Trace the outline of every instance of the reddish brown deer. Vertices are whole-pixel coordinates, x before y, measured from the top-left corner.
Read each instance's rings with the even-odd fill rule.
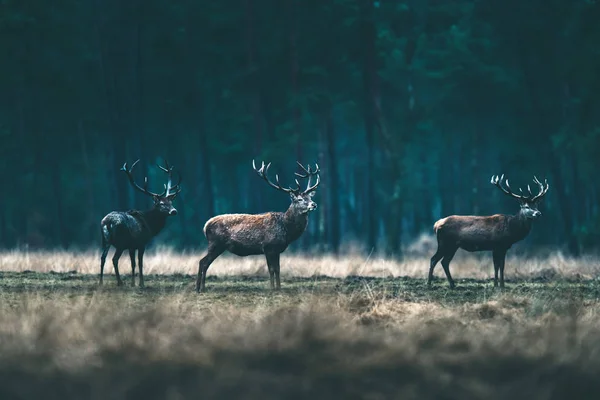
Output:
[[[295,181],[297,188],[282,188],[277,175],[275,184],[267,176],[270,165],[262,163],[261,168],[257,169],[253,160],[253,170],[272,187],[278,190],[289,193],[292,202],[286,212],[269,212],[261,214],[227,214],[215,216],[207,221],[204,227],[204,233],[208,241],[208,247],[207,254],[200,260],[196,286],[196,292],[204,291],[207,270],[213,261],[226,250],[234,254],[242,257],[261,254],[265,255],[270,276],[270,285],[271,289],[280,289],[280,254],[285,251],[288,246],[302,235],[308,225],[308,214],[317,208],[317,204],[312,200],[320,181],[318,164],[313,171],[309,165],[306,169],[298,162],[303,171],[303,174],[295,173],[299,178],[308,178],[308,184],[303,191],[297,179]],[[311,185],[312,176],[316,176],[316,183]]]
[[[157,166],[168,174],[168,182],[164,186],[165,190],[160,194],[148,191],[148,180],[146,176],[144,187],[136,185],[131,171],[140,160],[136,160],[128,170],[126,162],[121,169],[126,174],[132,186],[140,192],[152,197],[154,204],[152,208],[146,211],[130,210],[125,212],[117,211],[110,212],[102,219],[101,224],[102,250],[100,272],[100,285],[103,285],[103,274],[106,257],[111,245],[116,249],[112,259],[118,286],[123,285],[119,274],[118,261],[125,249],[129,250],[132,271],[131,286],[135,286],[135,251],[138,250],[139,276],[139,287],[144,288],[143,267],[143,257],[146,246],[152,238],[158,234],[165,226],[167,217],[176,215],[177,211],[171,203],[180,192],[181,175],[179,173],[179,182],[172,187],[172,167],[165,161],[166,167]]]
[[[495,274],[494,279],[494,286],[498,287],[498,274],[500,274],[500,287],[504,287],[504,270],[506,254],[513,244],[522,240],[529,234],[534,220],[538,218],[541,214],[537,207],[539,202],[545,195],[549,188],[547,181],[543,184],[534,176],[534,181],[539,187],[539,193],[534,196],[528,184],[528,196],[519,188],[521,195],[513,194],[507,178],[504,189],[502,183],[504,176],[492,176],[491,183],[498,187],[504,193],[520,201],[520,210],[516,215],[466,216],[453,215],[439,220],[434,224],[434,230],[437,236],[438,247],[436,252],[431,259],[427,284],[431,285],[434,269],[438,261],[440,260],[451,289],[455,287],[449,268],[450,263],[456,252],[460,248],[470,252],[483,251],[492,251]]]

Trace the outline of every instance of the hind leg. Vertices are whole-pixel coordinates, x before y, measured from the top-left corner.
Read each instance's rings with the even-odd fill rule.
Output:
[[[447,251],[444,256],[441,262],[443,268],[445,273],[451,289],[455,288],[455,284],[452,277],[450,273],[449,266],[458,248],[453,248],[455,249],[449,250]]]
[[[196,284],[196,292],[199,293],[205,290],[205,284],[206,274],[209,267],[214,260],[223,253],[225,249],[221,247],[209,244],[208,250],[206,256],[201,259],[199,263],[199,267],[197,279]]]
[[[119,274],[118,267],[118,263],[119,259],[124,251],[124,249],[116,249],[112,261],[113,261],[113,265],[117,281],[117,286],[122,286],[122,282]]]
[[[103,285],[103,275],[104,267],[108,251],[109,251],[110,247],[110,245],[104,245],[103,243],[103,247],[101,257],[100,276],[99,284],[102,285]]]
[[[495,274],[494,275],[494,287],[498,287],[498,274],[500,271],[500,287],[504,289],[504,267],[505,261],[506,251],[502,250],[493,251],[493,261]]]
[[[136,268],[135,259],[135,249],[129,249],[129,251],[131,266],[132,271],[131,278],[131,286],[134,287],[135,285],[135,266]]]
[[[145,250],[145,247],[142,247],[138,249],[138,260],[139,280],[139,285],[140,289],[145,287],[144,281],[143,268],[143,258]]]
[[[436,252],[432,257],[430,261],[430,267],[427,281],[427,285],[430,286],[433,278],[433,275],[436,264],[443,258],[443,252],[439,245],[438,248]]]

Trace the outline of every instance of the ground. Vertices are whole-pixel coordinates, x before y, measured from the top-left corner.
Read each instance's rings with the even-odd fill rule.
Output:
[[[278,398],[453,399],[521,399],[597,398],[600,393],[600,342],[598,260],[593,257],[569,259],[556,252],[546,257],[519,255],[508,258],[506,271],[507,289],[493,289],[491,260],[487,256],[459,255],[451,267],[458,286],[450,291],[440,267],[432,288],[427,288],[428,257],[411,255],[401,262],[357,253],[336,257],[291,253],[282,257],[282,291],[270,291],[264,260],[259,257],[217,259],[209,271],[206,294],[193,292],[200,252],[179,253],[158,248],[148,252],[145,277],[147,288],[117,287],[110,265],[103,288],[98,287],[98,255],[93,252],[11,252],[0,255],[0,399],[138,398],[155,399],[217,398],[274,399]],[[120,266],[125,283],[130,284],[129,257],[122,257]]]

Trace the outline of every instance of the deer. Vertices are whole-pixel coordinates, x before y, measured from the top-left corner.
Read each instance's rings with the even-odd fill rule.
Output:
[[[514,215],[495,214],[490,216],[452,215],[436,221],[433,228],[437,238],[437,251],[431,258],[427,285],[431,286],[435,266],[440,260],[451,289],[456,286],[449,269],[450,263],[459,247],[469,252],[491,251],[494,265],[494,287],[498,287],[498,275],[500,275],[500,288],[504,288],[504,270],[506,253],[513,245],[527,237],[532,227],[533,221],[540,217],[541,213],[538,209],[538,204],[550,189],[546,179],[543,184],[534,176],[533,182],[539,187],[539,192],[534,195],[529,185],[527,195],[519,188],[521,195],[515,194],[511,189],[507,178],[503,187],[504,174],[500,177],[493,175],[490,182],[497,187],[505,194],[519,201],[521,209]]]
[[[299,178],[308,178],[307,187],[302,191],[299,181],[295,178],[296,188],[285,188],[280,185],[278,175],[275,175],[275,183],[268,178],[268,173],[271,163],[265,165],[264,160],[258,170],[253,159],[252,166],[257,175],[273,188],[289,194],[291,203],[285,212],[268,212],[260,214],[223,214],[212,217],[205,223],[203,231],[208,241],[207,253],[199,262],[199,267],[196,285],[196,293],[205,291],[205,281],[208,268],[214,260],[226,251],[241,257],[253,255],[265,255],[270,278],[270,289],[280,290],[280,254],[284,252],[290,244],[299,238],[304,232],[307,226],[309,213],[316,209],[317,205],[312,199],[320,182],[319,167],[317,163],[312,170],[309,164],[307,168],[297,161],[303,173],[294,173]],[[312,176],[316,176],[316,183],[311,185]]]
[[[138,251],[139,276],[139,287],[144,289],[143,264],[143,258],[146,246],[165,226],[168,217],[177,215],[177,211],[171,203],[180,192],[181,177],[179,173],[179,181],[174,187],[172,183],[172,168],[165,159],[165,167],[156,165],[169,176],[163,192],[159,194],[148,191],[148,180],[145,176],[144,187],[139,186],[135,181],[132,172],[139,159],[128,168],[126,161],[119,171],[124,171],[132,187],[153,199],[153,208],[143,211],[138,210],[118,211],[112,211],[101,220],[101,228],[102,248],[99,285],[103,285],[103,274],[106,257],[112,245],[116,249],[112,259],[118,287],[123,285],[118,268],[118,262],[123,252],[127,249],[130,255],[132,272],[131,281],[131,286],[135,287],[135,252]]]

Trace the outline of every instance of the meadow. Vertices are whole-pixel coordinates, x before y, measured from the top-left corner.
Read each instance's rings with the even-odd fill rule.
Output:
[[[426,288],[429,249],[414,249],[401,261],[349,250],[338,256],[285,252],[281,259],[282,291],[270,291],[264,258],[223,256],[210,267],[206,293],[198,295],[193,291],[200,252],[178,252],[158,247],[149,250],[145,259],[146,288],[130,287],[130,258],[122,256],[119,268],[127,285],[118,288],[109,262],[103,288],[98,286],[99,255],[97,251],[48,252],[8,251],[0,254],[0,399],[186,399],[190,398],[299,399],[359,398],[364,399],[538,399],[597,398],[600,391],[600,286],[599,282],[600,258],[590,256],[573,259],[556,252],[534,255],[508,254],[506,271],[507,289],[493,289],[491,255],[458,253],[451,267],[458,286],[451,291],[439,266],[433,288]]]

